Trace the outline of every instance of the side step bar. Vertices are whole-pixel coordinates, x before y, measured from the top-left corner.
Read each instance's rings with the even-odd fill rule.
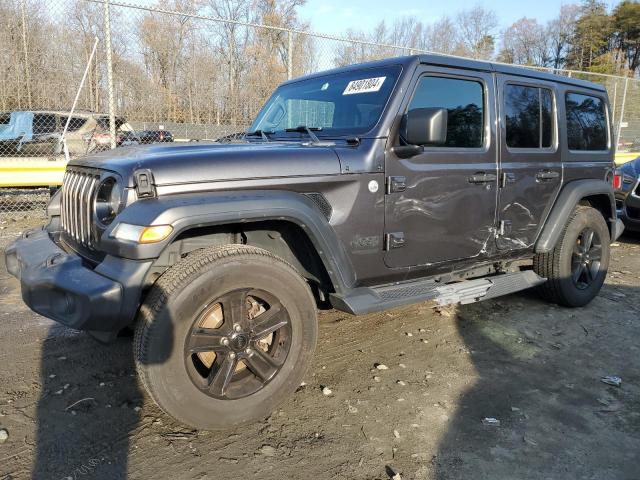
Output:
[[[471,303],[501,296],[533,287],[547,281],[531,270],[501,274],[494,276],[451,283],[443,284],[430,280],[421,280],[401,283],[372,288],[362,287],[353,290],[346,296],[331,295],[331,303],[336,309],[358,315],[425,301],[435,301],[438,305],[461,304]]]

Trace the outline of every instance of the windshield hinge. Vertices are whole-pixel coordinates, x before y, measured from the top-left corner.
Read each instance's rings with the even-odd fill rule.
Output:
[[[154,184],[154,179],[151,170],[147,169],[139,170],[134,172],[134,181],[138,198],[152,198],[156,196]]]

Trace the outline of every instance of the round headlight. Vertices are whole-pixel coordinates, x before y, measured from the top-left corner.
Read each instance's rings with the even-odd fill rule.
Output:
[[[102,225],[107,226],[113,221],[117,214],[120,206],[121,198],[120,189],[116,188],[116,181],[112,176],[102,181],[97,191],[94,210],[97,221]]]

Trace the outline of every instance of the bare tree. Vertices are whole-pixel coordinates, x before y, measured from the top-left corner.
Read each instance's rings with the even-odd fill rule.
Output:
[[[523,17],[515,22],[503,32],[502,44],[502,48],[499,55],[499,59],[504,62],[526,65],[545,66],[548,62],[549,58],[549,46],[546,34],[545,28],[534,19]]]
[[[456,21],[458,33],[458,42],[462,47],[462,53],[470,57],[478,59],[489,59],[493,57],[495,42],[494,33],[498,25],[498,19],[496,13],[478,4],[471,9],[460,12],[456,17]]]
[[[548,23],[546,30],[546,34],[549,44],[551,66],[555,69],[562,68],[565,64],[572,37],[574,33],[576,23],[580,10],[580,6],[573,4],[561,6],[559,15]]]

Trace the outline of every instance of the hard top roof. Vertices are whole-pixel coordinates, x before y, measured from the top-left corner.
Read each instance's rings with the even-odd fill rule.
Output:
[[[606,92],[605,86],[597,83],[568,77],[536,70],[529,68],[498,63],[476,60],[453,56],[432,54],[423,54],[410,56],[393,57],[375,61],[350,65],[316,73],[290,80],[284,83],[293,83],[305,79],[324,76],[328,74],[358,70],[366,68],[377,68],[395,65],[400,65],[406,68],[420,63],[438,66],[490,72],[495,72],[543,80],[577,86],[602,92]]]

